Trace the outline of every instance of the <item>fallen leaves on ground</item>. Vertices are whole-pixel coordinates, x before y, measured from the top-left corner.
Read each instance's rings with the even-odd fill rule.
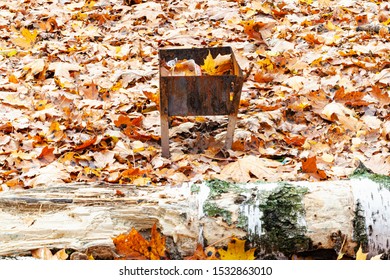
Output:
[[[378,174],[388,175],[390,127],[388,114],[390,77],[388,53],[388,12],[388,3],[384,1],[227,1],[213,0],[193,2],[188,0],[155,2],[125,1],[24,1],[9,0],[0,21],[3,39],[0,43],[0,161],[2,168],[0,175],[1,190],[36,187],[50,183],[49,176],[57,183],[102,181],[114,183],[134,183],[152,185],[169,185],[218,177],[241,182],[256,180],[276,181],[285,180],[323,180],[324,175],[315,176],[302,167],[309,155],[316,158],[317,170],[323,171],[329,180],[346,179],[360,160]],[[227,151],[222,148],[226,133],[227,116],[179,117],[171,117],[171,159],[161,159],[159,106],[159,48],[228,46],[232,47],[236,59],[244,71],[252,64],[254,69],[243,85],[233,149]],[[223,75],[230,59],[222,56],[206,56],[203,67],[212,74]],[[177,69],[189,75],[199,71],[189,59],[179,62]],[[137,169],[148,172],[135,178],[126,171]]]
[[[51,251],[47,248],[45,247],[37,249],[31,251],[33,257],[38,259],[47,260],[65,260],[68,258],[68,254],[65,251],[65,249],[62,249],[58,251],[53,255]]]
[[[222,180],[240,182],[246,182],[262,180],[266,178],[272,178],[273,174],[275,174],[276,170],[282,167],[282,163],[277,162],[272,160],[259,158],[255,156],[246,156],[241,158],[234,162],[230,163],[224,167],[218,175],[215,175],[215,178]]]

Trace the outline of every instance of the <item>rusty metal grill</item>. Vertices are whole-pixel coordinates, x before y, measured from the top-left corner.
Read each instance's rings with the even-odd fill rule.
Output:
[[[160,69],[160,105],[161,127],[162,156],[169,157],[169,116],[202,116],[225,115],[229,115],[229,121],[225,145],[226,148],[231,148],[240,100],[242,86],[244,80],[242,71],[237,62],[231,47],[214,47],[216,48],[164,49],[159,49]],[[202,65],[209,52],[213,56],[231,54],[232,74],[222,75],[182,76],[163,76],[161,73],[161,63],[173,60],[193,59],[198,65]]]

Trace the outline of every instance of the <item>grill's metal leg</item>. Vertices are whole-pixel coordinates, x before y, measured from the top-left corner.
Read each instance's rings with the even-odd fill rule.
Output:
[[[160,85],[160,111],[161,133],[161,138],[162,156],[166,158],[170,158],[169,145],[169,116],[168,111],[169,113],[168,106],[168,92],[165,88],[165,84]]]
[[[162,155],[163,157],[168,158],[170,157],[169,144],[169,119],[168,114],[162,114],[161,117],[161,139]]]
[[[227,149],[231,149],[233,143],[234,137],[234,132],[237,120],[238,110],[240,101],[241,91],[241,87],[237,87],[237,84],[233,83],[231,84],[233,91],[230,93],[232,97],[230,100],[230,107],[229,111],[230,111],[228,118],[228,124],[226,137],[225,144],[225,148]]]
[[[235,127],[237,120],[237,115],[229,115],[228,120],[227,135],[226,133],[225,148],[227,149],[231,149],[234,137],[234,133]]]

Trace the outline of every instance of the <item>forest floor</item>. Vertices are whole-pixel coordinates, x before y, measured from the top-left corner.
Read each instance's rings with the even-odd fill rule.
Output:
[[[139,4],[127,4],[122,1],[10,0],[0,2],[0,190],[27,188],[58,183],[100,181],[140,185],[171,185],[214,178],[239,182],[293,180],[334,180],[347,178],[360,162],[376,173],[390,176],[390,131],[389,104],[390,66],[389,45],[390,4],[386,1],[324,0],[242,1],[204,0],[164,1],[144,1]],[[228,117],[173,117],[170,132],[171,158],[161,157],[159,101],[159,48],[202,47],[231,46],[244,73],[254,66],[243,87],[233,147],[229,151],[223,148]]]

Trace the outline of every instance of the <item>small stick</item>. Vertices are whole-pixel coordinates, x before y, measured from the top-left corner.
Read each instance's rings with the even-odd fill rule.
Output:
[[[244,82],[246,81],[251,73],[254,66],[254,63],[250,63],[249,69],[247,70],[244,76]]]

